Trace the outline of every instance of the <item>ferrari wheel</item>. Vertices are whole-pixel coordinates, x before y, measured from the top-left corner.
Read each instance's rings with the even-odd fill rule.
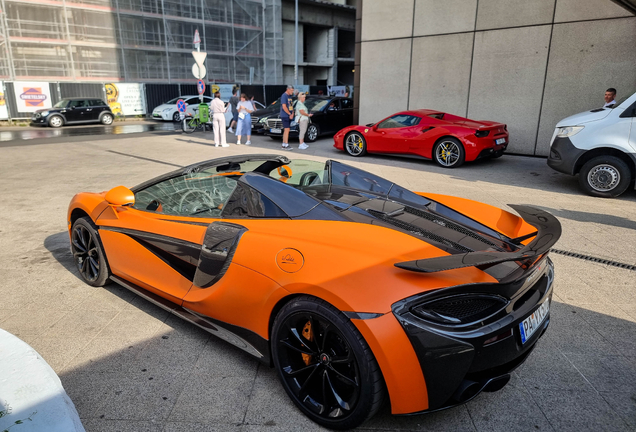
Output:
[[[315,141],[318,138],[319,134],[319,130],[318,126],[312,123],[313,124],[309,124],[306,132],[306,136],[305,137],[306,141],[311,143]]]
[[[384,382],[377,362],[365,340],[353,324],[335,308],[323,301],[312,297],[299,297],[286,304],[275,319],[272,332],[272,346],[273,362],[284,388],[292,400],[301,411],[315,422],[331,429],[348,429],[357,427],[376,413],[382,404],[385,391]]]
[[[447,137],[435,144],[433,151],[433,157],[436,163],[445,168],[455,168],[460,166],[464,163],[465,157],[465,151],[460,141],[455,138]]]
[[[617,197],[627,189],[631,181],[631,175],[630,170],[627,164],[619,158],[612,156],[599,156],[585,163],[581,169],[579,176],[579,181],[580,185],[589,195],[607,198]]]
[[[344,148],[348,154],[355,157],[362,156],[366,154],[366,142],[364,138],[360,133],[356,132],[352,132],[345,137],[345,143]]]
[[[81,277],[86,283],[92,286],[105,286],[110,276],[110,271],[100,239],[96,228],[92,221],[87,217],[77,219],[73,224],[71,232],[71,251]]]

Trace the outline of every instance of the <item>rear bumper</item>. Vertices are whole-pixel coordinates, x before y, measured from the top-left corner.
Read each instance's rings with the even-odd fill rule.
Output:
[[[425,379],[428,396],[428,409],[409,414],[417,414],[445,409],[467,402],[483,391],[495,391],[501,389],[508,381],[510,373],[525,361],[548,326],[550,321],[549,313],[526,342],[522,343],[519,325],[545,302],[551,302],[553,290],[553,269],[550,262],[537,282],[521,291],[517,291],[513,283],[508,286],[494,285],[495,292],[509,291],[515,293],[515,300],[511,302],[504,315],[486,325],[469,330],[464,330],[435,324],[421,318],[412,312],[412,307],[423,302],[422,298],[407,299],[393,305],[393,313],[401,324],[413,347]],[[495,342],[486,342],[493,338],[502,335],[509,335]]]
[[[501,151],[505,151],[509,143],[509,135],[507,133],[489,137],[479,138],[473,135],[468,136],[463,138],[466,154],[465,161],[471,161],[492,156],[497,152]],[[496,141],[502,139],[506,141],[497,145]]]

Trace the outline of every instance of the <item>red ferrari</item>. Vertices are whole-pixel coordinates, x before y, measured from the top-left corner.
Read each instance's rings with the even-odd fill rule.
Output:
[[[339,131],[334,137],[334,147],[355,157],[370,153],[396,155],[428,159],[432,159],[442,167],[453,168],[460,166],[466,161],[473,161],[480,158],[502,156],[509,142],[509,135],[505,124],[481,120],[477,121],[438,111],[425,109],[399,112],[377,123],[364,126],[350,126]]]

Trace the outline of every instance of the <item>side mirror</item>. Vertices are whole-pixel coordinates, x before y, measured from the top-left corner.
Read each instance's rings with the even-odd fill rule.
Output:
[[[135,201],[134,193],[129,189],[124,186],[117,186],[106,193],[105,200],[112,205],[117,206],[134,205]]]

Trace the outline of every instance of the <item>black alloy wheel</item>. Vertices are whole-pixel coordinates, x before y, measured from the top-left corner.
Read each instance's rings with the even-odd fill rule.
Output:
[[[308,125],[308,126],[305,137],[305,141],[312,143],[313,142],[318,138],[319,134],[319,127],[315,124],[312,123]]]
[[[286,304],[275,319],[272,334],[272,351],[274,364],[284,388],[297,407],[313,421],[329,428],[342,430],[356,427],[374,415],[382,404],[385,391],[384,382],[377,362],[366,342],[354,325],[340,312],[324,301],[311,297],[299,297]]]
[[[616,156],[599,156],[592,159],[584,164],[579,174],[579,183],[582,189],[590,195],[598,197],[609,198],[617,197],[625,191],[631,183],[632,175],[629,167],[624,161],[617,157]]]
[[[86,283],[92,286],[102,286],[106,285],[110,276],[110,271],[100,239],[96,228],[92,221],[88,217],[79,218],[73,223],[71,231],[71,250],[75,262],[81,277]]]
[[[363,136],[358,132],[351,132],[345,137],[344,144],[344,148],[347,153],[352,156],[356,157],[365,155],[367,151],[366,148],[366,142]]]

